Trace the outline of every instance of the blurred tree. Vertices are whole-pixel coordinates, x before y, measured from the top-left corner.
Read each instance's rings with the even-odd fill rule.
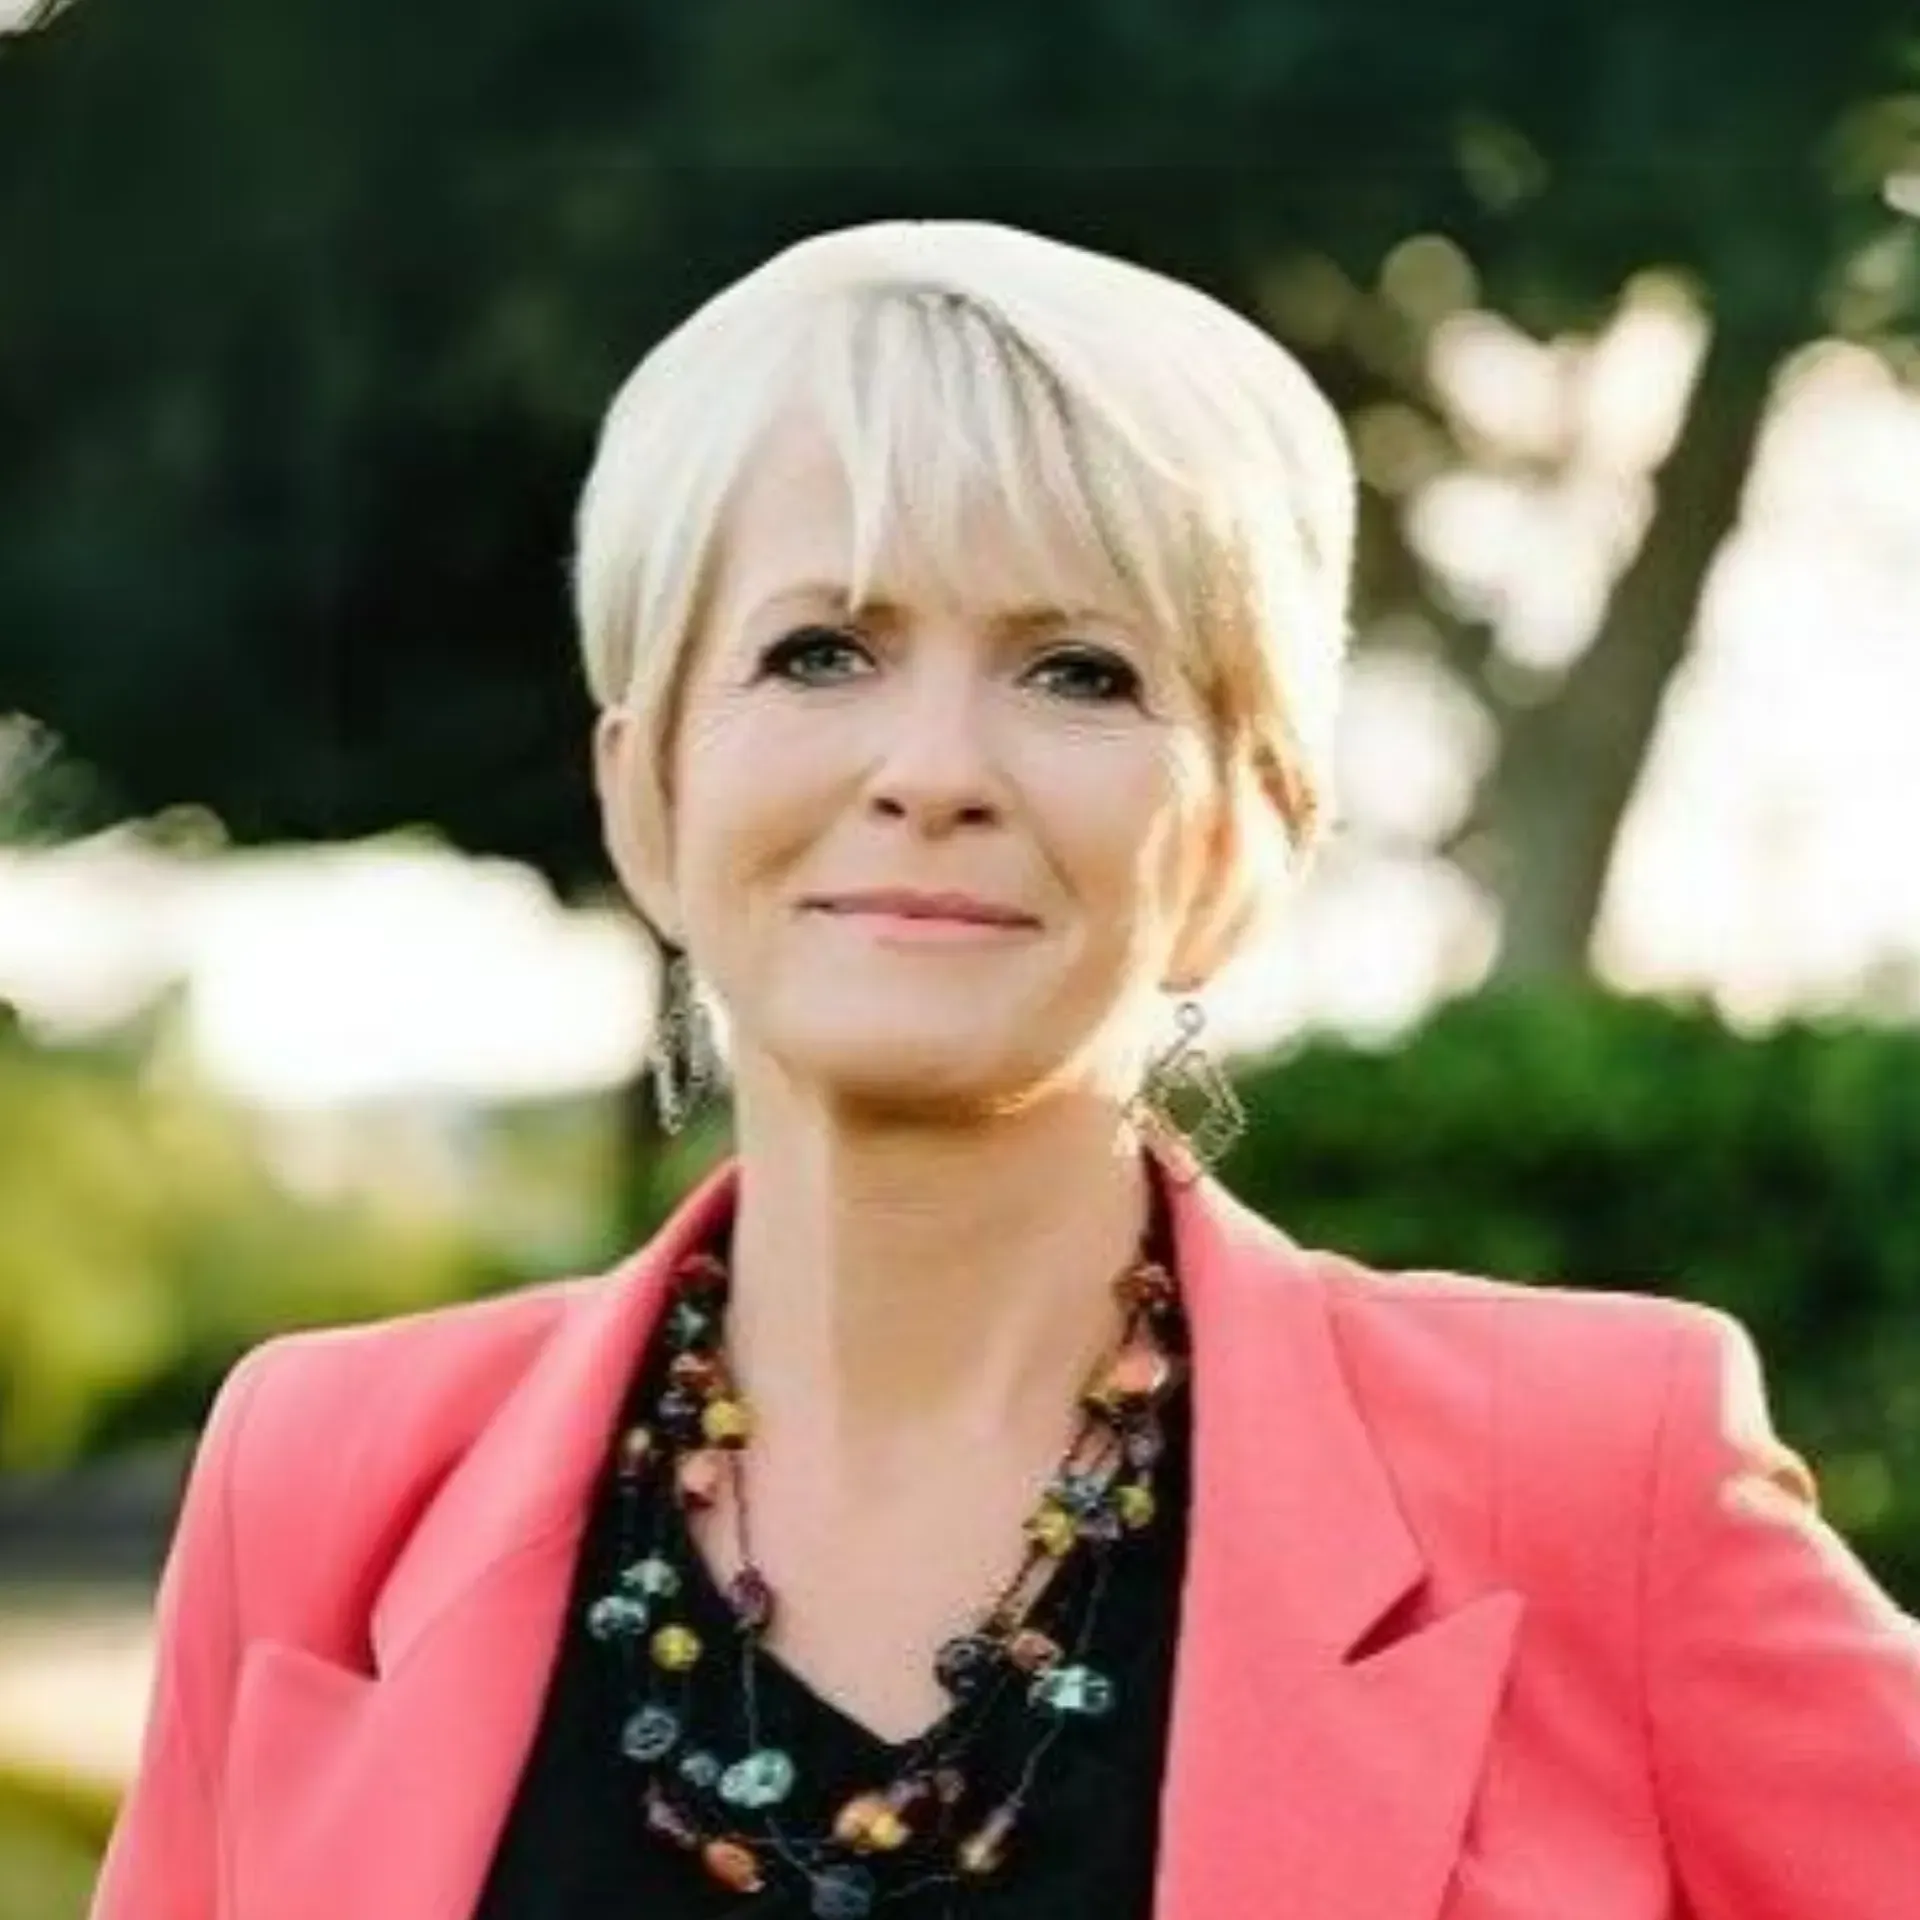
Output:
[[[1410,238],[1441,235],[1469,270],[1450,302],[1479,301],[1539,337],[1600,327],[1637,273],[1662,266],[1691,281],[1712,331],[1651,519],[1592,641],[1557,678],[1515,672],[1492,620],[1435,576],[1408,538],[1408,479],[1370,462],[1360,587],[1361,639],[1424,635],[1500,721],[1500,746],[1458,847],[1506,899],[1510,971],[1578,968],[1624,810],[1711,563],[1732,523],[1776,368],[1796,344],[1836,329],[1885,345],[1912,320],[1920,268],[1881,186],[1920,152],[1920,87],[1909,0],[1844,0],[1799,13],[1716,0],[1634,0],[1548,20],[1535,8],[1072,0],[1042,10],[1002,0],[944,12],[867,0],[634,8],[602,0],[410,10],[355,0],[209,1],[193,9],[83,7],[31,41],[0,47],[0,516],[0,703],[41,713],[115,783],[107,803],[143,811],[185,798],[215,807],[239,837],[339,837],[429,818],[462,844],[531,859],[570,891],[602,879],[584,752],[588,709],[564,660],[567,520],[599,408],[632,359],[697,300],[775,246],[819,225],[895,213],[999,217],[1134,256],[1194,280],[1266,319],[1300,350],[1354,422],[1386,409],[1423,450],[1415,474],[1478,458],[1434,388],[1428,344],[1450,301],[1409,302],[1387,269]]]

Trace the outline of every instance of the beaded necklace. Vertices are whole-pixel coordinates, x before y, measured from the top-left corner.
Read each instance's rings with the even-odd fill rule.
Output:
[[[778,1810],[798,1784],[792,1758],[761,1738],[754,1661],[775,1614],[776,1596],[754,1561],[741,1465],[753,1422],[730,1377],[722,1348],[730,1272],[713,1252],[690,1254],[673,1272],[662,1311],[671,1358],[650,1418],[621,1432],[615,1457],[620,1569],[615,1587],[589,1602],[586,1629],[616,1656],[625,1706],[619,1741],[622,1765],[637,1770],[645,1828],[695,1858],[715,1884],[750,1897],[788,1885],[804,1892],[815,1920],[853,1920],[932,1885],[984,1882],[1002,1869],[1042,1760],[1069,1724],[1099,1721],[1118,1705],[1115,1680],[1084,1661],[1117,1545],[1143,1535],[1155,1520],[1154,1468],[1164,1448],[1162,1409],[1188,1368],[1184,1312],[1170,1270],[1143,1250],[1113,1284],[1123,1328],[1081,1392],[1079,1427],[1026,1526],[1020,1566],[973,1626],[938,1649],[934,1674],[954,1705],[906,1749],[891,1776],[849,1796],[824,1834],[801,1837],[784,1831]],[[692,1723],[693,1683],[709,1652],[681,1612],[687,1572],[669,1553],[675,1515],[711,1507],[725,1477],[731,1493],[739,1571],[727,1583],[748,1748],[731,1759],[698,1742]],[[1031,1741],[1014,1781],[993,1786],[962,1766],[996,1705],[1010,1698]],[[1070,1566],[1086,1575],[1079,1621],[1042,1629],[1037,1608]]]

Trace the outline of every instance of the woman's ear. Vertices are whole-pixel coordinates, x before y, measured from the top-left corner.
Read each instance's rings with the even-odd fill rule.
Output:
[[[614,870],[630,900],[660,936],[681,944],[667,824],[652,801],[652,783],[645,778],[643,757],[652,750],[638,715],[626,707],[603,708],[596,720],[593,737],[594,776],[602,823],[602,840]]]

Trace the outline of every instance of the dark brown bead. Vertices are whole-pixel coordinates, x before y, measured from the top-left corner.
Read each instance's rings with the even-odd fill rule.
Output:
[[[1177,1299],[1177,1290],[1171,1275],[1157,1263],[1143,1262],[1121,1276],[1115,1283],[1115,1292],[1122,1307],[1129,1311],[1139,1310],[1158,1311],[1173,1305]]]
[[[675,1385],[703,1397],[714,1391],[720,1384],[722,1371],[718,1360],[712,1355],[686,1351],[675,1356],[669,1364],[669,1376]]]

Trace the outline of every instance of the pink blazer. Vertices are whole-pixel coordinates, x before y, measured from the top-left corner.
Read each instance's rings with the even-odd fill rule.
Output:
[[[1772,1430],[1761,1368],[1745,1328],[1723,1312],[1646,1295],[1555,1290],[1438,1273],[1386,1274],[1299,1247],[1211,1182],[1178,1196],[1173,1223],[1194,1340],[1194,1507],[1163,1803],[1157,1920],[1913,1920],[1920,1915],[1920,1624],[1896,1607],[1819,1513],[1813,1475]],[[592,1480],[670,1264],[729,1200],[729,1167],[691,1197],[655,1241],[609,1273],[377,1324],[273,1339],[247,1355],[222,1389],[194,1466],[160,1592],[158,1666],[141,1766],[111,1839],[92,1920],[469,1920],[540,1713]]]

